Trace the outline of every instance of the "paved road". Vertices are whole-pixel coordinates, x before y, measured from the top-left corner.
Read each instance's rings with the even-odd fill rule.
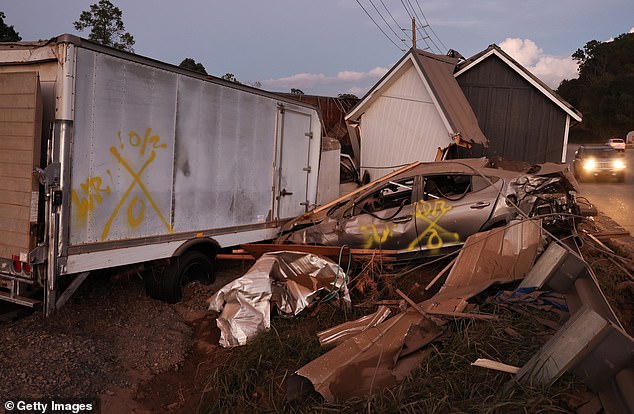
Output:
[[[625,153],[625,157],[627,168],[626,178],[624,183],[617,183],[612,180],[603,180],[596,182],[580,182],[581,194],[589,199],[602,212],[613,219],[634,235],[634,149],[628,149]],[[578,145],[573,144],[568,146],[567,161],[571,163]]]

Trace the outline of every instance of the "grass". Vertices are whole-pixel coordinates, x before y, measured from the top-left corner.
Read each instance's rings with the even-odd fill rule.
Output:
[[[326,403],[315,392],[302,400],[291,403],[286,402],[286,380],[293,372],[323,353],[315,336],[315,332],[343,321],[342,314],[332,306],[323,306],[316,313],[291,320],[273,319],[272,329],[259,335],[247,346],[232,349],[226,361],[218,367],[208,381],[206,394],[200,411],[212,413],[224,412],[319,413],[522,413],[571,413],[586,388],[566,375],[553,386],[546,388],[515,385],[505,390],[512,380],[512,375],[469,365],[478,358],[487,358],[521,367],[538,350],[553,332],[531,316],[552,320],[555,314],[517,305],[512,308],[502,305],[489,305],[482,306],[482,311],[499,315],[500,319],[493,321],[452,320],[446,326],[446,333],[429,347],[429,357],[409,378],[393,387],[376,392],[366,398],[354,398],[346,402]]]

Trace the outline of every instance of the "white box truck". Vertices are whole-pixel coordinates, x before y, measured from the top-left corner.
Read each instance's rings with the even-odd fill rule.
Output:
[[[162,62],[110,48],[70,35],[63,35],[43,42],[0,43],[0,299],[32,306],[39,302],[24,293],[38,285],[43,288],[43,307],[48,315],[62,305],[92,270],[139,264],[164,263],[164,270],[146,279],[149,295],[172,302],[179,300],[181,282],[191,270],[209,272],[215,253],[222,247],[274,238],[283,222],[304,212],[316,203],[321,129],[318,109],[264,91],[191,72]]]

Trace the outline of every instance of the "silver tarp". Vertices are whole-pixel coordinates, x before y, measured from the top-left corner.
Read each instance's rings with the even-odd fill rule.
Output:
[[[324,292],[327,298],[341,297],[349,305],[350,301],[345,278],[345,272],[335,263],[327,259],[308,253],[283,251],[266,253],[241,277],[224,286],[210,298],[209,309],[222,313],[217,319],[217,324],[221,332],[220,344],[224,347],[232,347],[246,344],[248,340],[259,332],[270,327],[271,305],[275,306],[279,313],[286,316],[295,316],[313,302],[319,292]]]

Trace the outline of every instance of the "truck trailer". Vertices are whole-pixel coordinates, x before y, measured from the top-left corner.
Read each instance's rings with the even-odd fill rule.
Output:
[[[275,238],[282,223],[307,211],[316,204],[321,133],[318,109],[266,91],[192,72],[166,63],[108,47],[71,35],[61,35],[47,41],[0,43],[0,299],[28,306],[42,306],[47,316],[62,305],[93,270],[137,265],[154,270],[145,277],[147,292],[153,297],[175,303],[181,296],[181,282],[194,270],[212,277],[212,260],[220,248]],[[30,296],[32,291],[41,291],[42,298]]]

